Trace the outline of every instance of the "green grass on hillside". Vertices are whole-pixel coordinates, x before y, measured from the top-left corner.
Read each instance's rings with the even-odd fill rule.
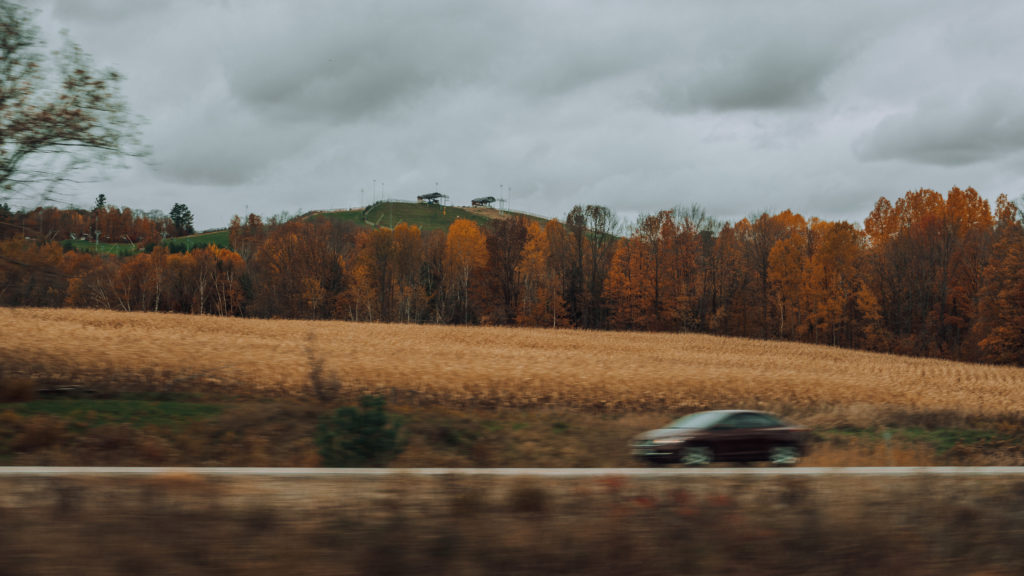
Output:
[[[186,252],[193,249],[201,248],[208,245],[214,245],[223,248],[229,248],[229,231],[226,229],[222,229],[175,238],[171,238],[164,241],[164,245],[172,252]]]
[[[321,217],[334,220],[349,221],[360,225],[373,226],[393,227],[403,222],[417,226],[422,230],[446,230],[457,218],[468,219],[482,226],[490,220],[488,217],[473,213],[461,207],[445,206],[417,203],[395,202],[382,202],[374,205],[365,211],[359,210],[314,213],[311,217]]]
[[[141,247],[128,244],[124,244],[101,242],[98,243],[86,240],[72,240],[68,239],[61,243],[64,250],[72,250],[80,252],[92,252],[102,254],[111,254],[119,256],[128,256],[137,253]]]
[[[222,229],[174,238],[169,238],[163,241],[163,245],[167,247],[170,252],[184,252],[210,245],[215,245],[222,248],[229,248],[229,233],[227,229]],[[69,240],[62,241],[63,250],[73,250],[81,252],[91,252],[103,254],[112,254],[118,256],[130,256],[143,251],[148,251],[149,247],[144,247],[140,244],[135,245],[124,243],[95,242],[86,240]]]

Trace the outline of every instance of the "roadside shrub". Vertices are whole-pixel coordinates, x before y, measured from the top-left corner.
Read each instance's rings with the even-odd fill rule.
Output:
[[[323,419],[317,429],[315,440],[324,465],[331,467],[353,467],[384,466],[405,448],[400,436],[402,422],[396,417],[385,412],[386,399],[376,396],[364,396],[360,399],[358,408],[349,406],[340,408],[333,414]]]

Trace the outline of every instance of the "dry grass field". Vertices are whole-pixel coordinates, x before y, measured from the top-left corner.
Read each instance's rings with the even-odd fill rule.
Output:
[[[65,309],[18,309],[0,308],[0,371],[55,385],[76,384],[99,390],[191,393],[212,396],[299,398],[321,395],[346,401],[367,393],[384,394],[396,405],[469,409],[544,407],[594,413],[650,412],[673,413],[724,406],[769,409],[817,425],[884,426],[887,415],[973,419],[1020,419],[1024,414],[1024,369],[875,354],[820,346],[685,334],[628,333],[486,327],[456,327],[249,319]]]

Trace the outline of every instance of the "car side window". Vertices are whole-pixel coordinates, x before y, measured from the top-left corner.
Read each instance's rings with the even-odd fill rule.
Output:
[[[730,417],[723,422],[723,428],[734,429],[764,428],[769,427],[775,427],[779,425],[775,420],[765,415],[752,413],[737,414]]]
[[[762,420],[755,414],[742,414],[741,417],[741,428],[757,428],[762,426]]]
[[[715,428],[719,429],[728,430],[736,429],[742,427],[742,421],[739,417],[743,415],[733,415],[726,418],[719,423]]]

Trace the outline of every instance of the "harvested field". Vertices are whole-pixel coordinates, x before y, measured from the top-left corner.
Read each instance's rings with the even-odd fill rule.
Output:
[[[870,427],[886,414],[1018,420],[1024,410],[1024,369],[867,353],[822,346],[686,334],[662,334],[486,327],[463,327],[249,319],[67,309],[0,309],[0,372],[54,385],[75,384],[99,390],[185,393],[255,397],[328,397],[345,401],[366,393],[383,394],[400,405],[474,408],[507,407],[550,407],[599,412],[643,411],[674,412],[730,406],[757,407],[811,420]]]

